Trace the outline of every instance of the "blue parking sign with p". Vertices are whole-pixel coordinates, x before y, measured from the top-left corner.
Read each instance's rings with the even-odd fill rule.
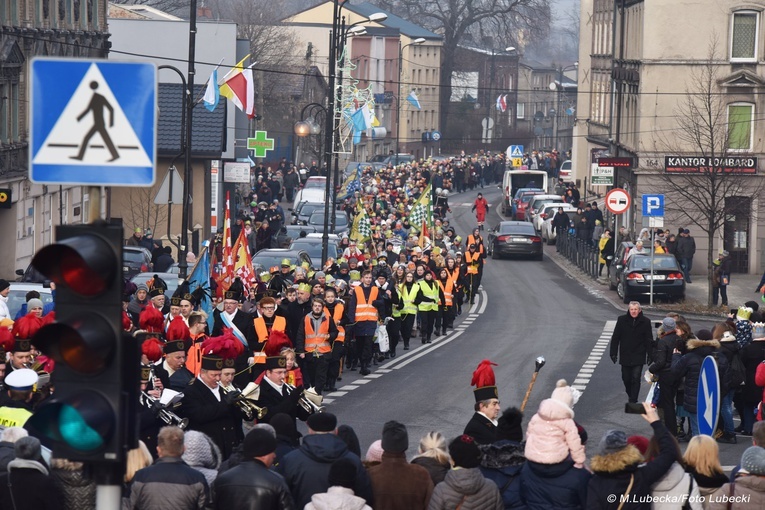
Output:
[[[642,215],[648,217],[653,216],[660,217],[664,217],[664,195],[658,194],[644,194],[642,198]]]

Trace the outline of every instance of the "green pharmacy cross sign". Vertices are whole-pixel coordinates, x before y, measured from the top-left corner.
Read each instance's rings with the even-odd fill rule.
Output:
[[[247,138],[247,150],[253,150],[256,158],[265,158],[267,152],[274,149],[274,139],[267,137],[267,131],[255,131],[255,138]]]

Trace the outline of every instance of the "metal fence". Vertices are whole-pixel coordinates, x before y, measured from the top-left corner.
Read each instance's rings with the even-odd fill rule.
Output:
[[[598,279],[598,248],[596,244],[586,242],[585,240],[579,239],[574,235],[568,234],[557,236],[556,242],[558,251],[570,261],[594,279]]]

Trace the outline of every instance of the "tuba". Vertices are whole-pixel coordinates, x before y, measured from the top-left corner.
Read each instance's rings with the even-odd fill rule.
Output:
[[[316,393],[313,388],[308,388],[303,391],[298,401],[297,417],[302,421],[306,421],[311,414],[324,412],[325,408],[321,405],[323,400],[323,396]],[[285,385],[291,394],[295,390],[295,386],[285,382]]]
[[[228,394],[232,393],[236,394],[233,404],[239,408],[245,416],[248,421],[254,420],[255,418],[262,419],[267,412],[267,408],[263,407],[257,406],[254,401],[246,397],[237,389],[233,386],[225,386],[218,382],[219,387],[223,393]]]

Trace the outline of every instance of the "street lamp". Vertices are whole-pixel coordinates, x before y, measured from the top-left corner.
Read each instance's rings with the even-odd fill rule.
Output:
[[[493,121],[491,113],[491,99],[493,95],[493,86],[495,71],[495,56],[500,53],[507,53],[515,51],[516,47],[510,46],[499,52],[495,51],[492,47],[491,52],[491,61],[489,85],[486,100],[486,132],[485,143],[488,149],[491,142],[490,131],[491,130]]]
[[[399,144],[400,138],[400,128],[401,124],[400,119],[400,102],[401,88],[402,74],[403,50],[410,46],[423,44],[426,40],[425,38],[421,37],[402,47],[400,37],[399,40],[399,49],[398,72],[398,92],[396,98],[397,105],[396,120],[397,125],[396,134],[396,154],[394,161],[398,164],[398,155],[400,152]]]
[[[563,86],[563,73],[568,70],[578,69],[578,62],[576,62],[572,65],[558,68],[558,78],[557,82],[552,82],[549,87],[551,91],[557,91],[556,98],[556,108],[554,120],[554,149],[561,150],[558,146],[559,137],[559,133],[561,93]]]

